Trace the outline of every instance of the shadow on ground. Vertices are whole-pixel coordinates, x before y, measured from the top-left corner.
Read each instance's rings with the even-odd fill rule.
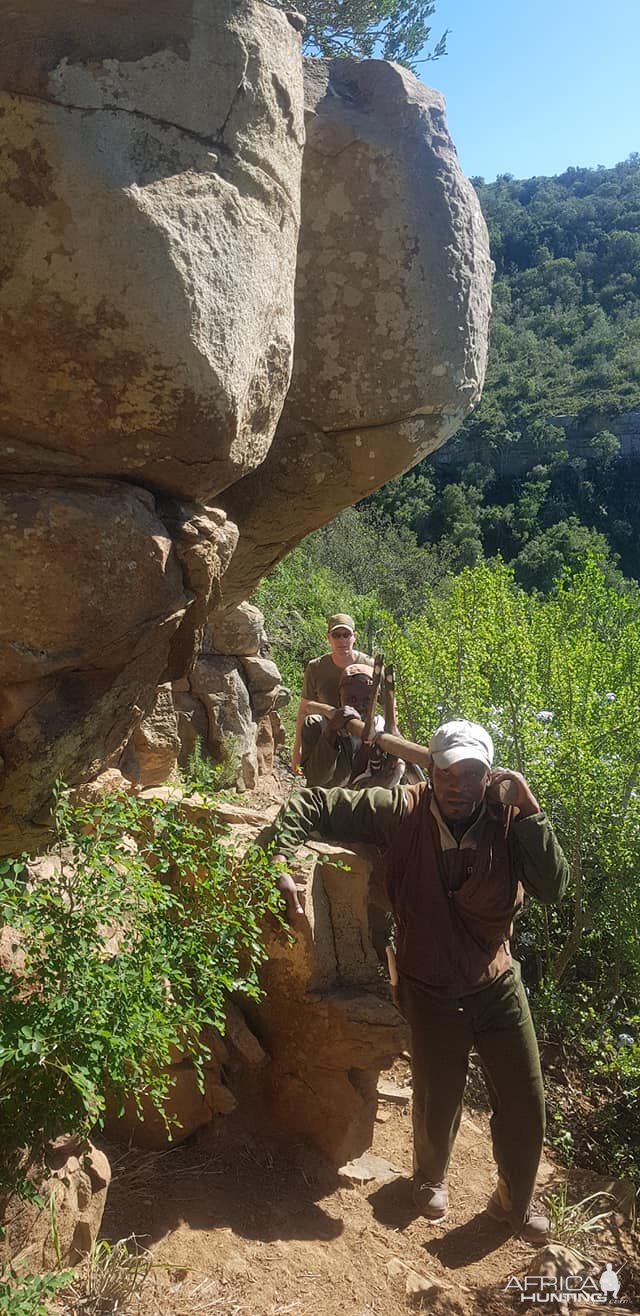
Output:
[[[341,1235],[344,1223],[324,1211],[317,1201],[333,1192],[339,1182],[334,1171],[301,1144],[286,1145],[231,1132],[228,1123],[218,1134],[206,1129],[177,1147],[162,1153],[104,1146],[114,1169],[101,1234],[112,1239],[134,1234],[146,1247],[154,1244],[184,1223],[196,1232],[229,1228],[240,1237],[268,1242],[280,1239],[318,1240],[327,1242]]]

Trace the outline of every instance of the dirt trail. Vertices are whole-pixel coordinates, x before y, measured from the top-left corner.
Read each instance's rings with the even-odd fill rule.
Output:
[[[224,1316],[398,1316],[421,1309],[438,1316],[497,1316],[538,1307],[514,1305],[503,1290],[510,1277],[525,1272],[532,1251],[483,1214],[495,1179],[486,1114],[471,1110],[463,1119],[450,1175],[451,1207],[446,1221],[436,1226],[416,1216],[410,1202],[411,1132],[409,1106],[380,1102],[373,1150],[402,1171],[392,1182],[348,1185],[302,1146],[249,1136],[233,1116],[162,1156],[112,1151],[116,1164],[103,1230],[112,1239],[132,1234],[153,1251],[158,1267],[143,1303],[143,1316],[178,1316],[209,1312]],[[621,1311],[640,1314],[640,1268],[633,1238],[620,1216],[612,1218],[603,1234],[588,1237],[591,1257],[619,1268],[624,1262]],[[411,1269],[449,1288],[428,1299],[406,1295],[406,1280]],[[545,1161],[540,1178],[549,1185],[567,1175]],[[594,1185],[582,1174],[573,1185],[573,1199],[582,1198]],[[403,1079],[397,1064],[392,1077]]]

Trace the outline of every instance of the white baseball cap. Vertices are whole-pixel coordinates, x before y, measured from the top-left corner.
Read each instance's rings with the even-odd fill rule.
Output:
[[[447,769],[456,763],[465,759],[473,759],[482,763],[488,769],[492,769],[494,750],[491,736],[481,725],[462,719],[442,724],[432,736],[428,747],[435,765],[441,769]]]

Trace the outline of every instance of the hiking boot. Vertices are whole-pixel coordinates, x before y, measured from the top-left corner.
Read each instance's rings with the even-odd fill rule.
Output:
[[[534,1210],[530,1204],[524,1221],[514,1221],[511,1200],[508,1188],[504,1181],[499,1178],[497,1186],[486,1207],[486,1212],[494,1221],[508,1225],[524,1241],[534,1246],[541,1246],[548,1241],[549,1233],[549,1219],[543,1212]]]
[[[548,1242],[550,1224],[548,1216],[543,1211],[535,1211],[530,1207],[525,1221],[518,1230],[519,1237],[534,1247],[542,1246]]]
[[[431,1220],[441,1220],[446,1216],[448,1208],[448,1190],[446,1182],[431,1183],[418,1174],[414,1176],[412,1188],[412,1199],[415,1206],[422,1216]]]

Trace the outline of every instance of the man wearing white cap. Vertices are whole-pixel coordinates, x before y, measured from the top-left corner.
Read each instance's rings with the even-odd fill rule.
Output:
[[[549,1220],[531,1208],[544,1131],[544,1099],[538,1050],[526,994],[509,948],[513,919],[522,908],[525,892],[547,904],[561,899],[567,884],[569,868],[550,824],[521,773],[493,768],[493,743],[481,725],[461,719],[440,726],[430,740],[430,781],[414,786],[356,792],[311,788],[297,792],[278,817],[271,832],[278,857],[285,859],[315,831],[328,840],[372,842],[386,849],[388,894],[395,919],[400,1004],[411,1028],[413,1082],[414,1204],[427,1219],[443,1220],[448,1208],[447,1168],[460,1121],[469,1054],[474,1046],[481,1060],[492,1107],[491,1131],[499,1183],[488,1201],[487,1212],[535,1245],[546,1240]],[[292,922],[303,915],[293,878],[285,872],[279,880]]]

